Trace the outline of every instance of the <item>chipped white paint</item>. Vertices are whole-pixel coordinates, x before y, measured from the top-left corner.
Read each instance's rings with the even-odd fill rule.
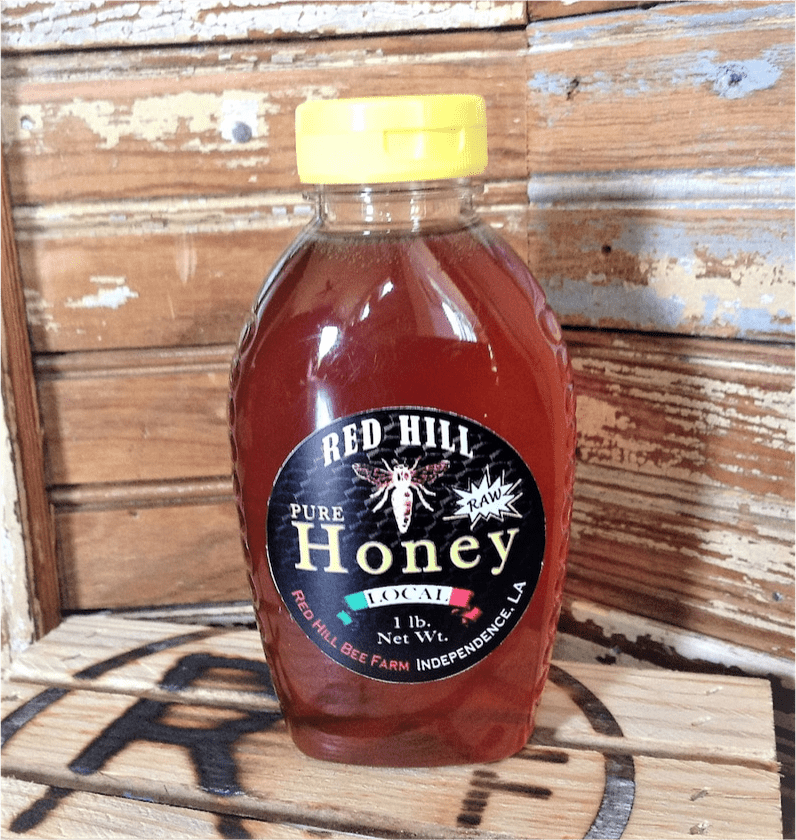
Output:
[[[727,667],[737,667],[747,674],[764,677],[770,675],[780,678],[792,687],[794,679],[793,661],[784,651],[782,657],[768,655],[762,652],[668,625],[642,616],[634,615],[574,598],[567,604],[574,619],[582,623],[591,622],[601,629],[605,637],[619,636],[631,642],[648,646],[651,641],[691,661],[703,661]]]
[[[184,234],[181,238],[180,247],[175,249],[175,262],[179,279],[182,285],[186,285],[194,275],[197,267],[197,255],[192,235]],[[168,299],[172,320],[176,317],[171,297],[169,294]]]
[[[635,397],[645,414],[637,419],[619,410],[609,397],[602,398],[580,393],[578,401],[578,423],[583,443],[588,443],[588,462],[651,475],[663,475],[705,487],[719,487],[731,482],[727,475],[740,474],[748,482],[767,475],[760,467],[759,457],[778,452],[789,458],[793,453],[792,394],[781,393],[774,397],[770,392],[745,385],[730,386],[705,383],[705,388],[678,381],[667,381],[660,370],[655,375],[655,381],[640,387],[639,377],[630,385],[615,365],[602,361],[599,372],[622,393],[622,404]],[[740,429],[751,443],[747,451],[716,452],[716,440],[733,429]],[[653,435],[645,427],[653,413],[658,421]],[[581,376],[587,375],[576,358],[575,368]],[[772,483],[771,493],[783,492]]]
[[[212,94],[201,94],[190,91],[179,94],[135,100],[126,114],[110,100],[94,100],[88,101],[80,99],[58,106],[48,121],[52,126],[70,118],[77,119],[100,138],[99,149],[111,149],[117,147],[124,136],[147,142],[161,150],[167,150],[164,140],[175,136],[181,127],[185,127],[192,136],[211,131],[213,126],[212,116],[218,107],[217,97]]]
[[[702,484],[680,480],[668,470],[655,476],[639,473],[632,491],[616,482],[617,469],[585,462],[579,465],[572,529],[574,551],[605,541],[607,523],[621,523],[621,541],[627,557],[658,558],[658,598],[677,602],[680,610],[731,622],[751,638],[760,632],[782,640],[781,644],[767,643],[770,654],[787,657],[793,633],[793,507],[786,493],[778,497],[774,486],[769,494],[750,492],[742,487],[712,487],[708,476]],[[652,585],[656,579],[655,566],[646,566],[638,572]],[[579,573],[588,576],[588,568],[599,562],[595,555]],[[665,520],[665,529],[649,525]]]
[[[116,310],[132,299],[138,298],[138,293],[130,289],[126,284],[127,278],[123,276],[91,276],[90,282],[99,286],[98,291],[92,294],[85,295],[78,299],[67,298],[64,305],[68,308],[77,309],[85,309],[104,308]]]
[[[2,529],[0,533],[0,584],[2,591],[2,611],[0,615],[2,646],[2,667],[6,668],[14,657],[33,642],[35,634],[27,579],[26,556],[22,526],[19,518],[20,502],[15,475],[10,434],[4,412],[0,420],[0,459],[2,463]]]
[[[690,486],[670,476],[638,474],[636,493],[628,491],[614,479],[619,474],[609,467],[590,464],[579,468],[573,534],[587,546],[592,538],[604,538],[608,499],[612,508],[634,511],[635,519],[623,527],[622,540],[630,542],[642,552],[640,556],[675,553],[701,566],[713,566],[717,576],[729,563],[733,572],[739,571],[757,580],[766,604],[772,604],[774,593],[792,587],[793,565],[792,543],[793,531],[793,505],[772,495],[748,493],[738,488]],[[667,516],[667,538],[651,539],[643,522],[655,522]]]
[[[31,326],[42,328],[47,332],[57,333],[60,328],[58,324],[55,320],[52,312],[53,306],[50,302],[44,299],[39,291],[25,288],[24,292],[27,320]]]
[[[32,206],[18,206],[14,208],[15,235],[20,242],[44,237],[57,239],[136,234],[145,236],[229,232],[237,230],[262,230],[305,226],[312,211],[307,199],[300,193],[268,193],[263,194],[175,199],[155,199],[82,203],[66,202]]]
[[[127,108],[103,99],[86,100],[79,98],[52,106],[42,118],[50,131],[69,120],[78,120],[99,139],[98,149],[115,149],[124,141],[142,141],[159,151],[173,151],[176,142],[181,142],[177,148],[188,151],[209,152],[228,151],[231,146],[244,145],[248,153],[266,150],[269,131],[267,117],[279,108],[270,102],[266,94],[251,91],[229,90],[221,93],[186,91],[181,93],[137,98]],[[247,133],[235,135],[235,125],[245,126]],[[18,114],[26,109],[17,107]]]
[[[577,214],[592,210],[589,224],[573,224],[566,249],[582,249],[583,260],[567,262],[567,274],[542,259],[533,267],[558,315],[569,325],[621,326],[669,332],[755,338],[791,338],[794,332],[793,177],[792,168],[716,173],[693,171],[649,173],[578,173],[532,178],[527,189],[532,208],[528,217],[521,205],[487,205],[484,219],[504,222],[509,233],[518,234],[527,217],[536,242],[553,241],[547,226],[566,210]],[[172,236],[186,231],[196,234],[303,227],[312,208],[300,194],[263,193],[244,196],[65,203],[14,208],[18,240],[125,235]],[[256,176],[261,158],[240,154],[250,144],[227,144],[240,150],[227,165],[249,167]],[[604,244],[635,264],[630,277],[624,261],[614,270],[600,251]],[[46,311],[32,312],[37,323],[45,323]],[[693,218],[710,220],[695,226]],[[572,266],[584,273],[572,277]]]
[[[614,49],[621,45],[642,41],[657,45],[685,37],[714,39],[724,34],[734,34],[741,31],[751,34],[763,30],[782,30],[789,33],[787,42],[791,43],[794,20],[794,5],[789,2],[761,2],[748,4],[726,3],[698,3],[698,11],[693,10],[692,4],[664,4],[655,8],[624,11],[609,15],[603,14],[585,15],[571,21],[552,20],[533,23],[528,29],[530,47],[533,54],[538,54],[604,47]]]
[[[387,0],[371,0],[367,3],[349,2],[286,2],[282,0],[238,0],[221,3],[216,0],[154,0],[144,3],[109,0],[5,0],[2,33],[2,48],[23,50],[120,44],[146,44],[191,42],[215,40],[246,40],[278,35],[352,34],[428,30],[492,28],[525,21],[525,4],[521,2],[491,1],[394,3]]]

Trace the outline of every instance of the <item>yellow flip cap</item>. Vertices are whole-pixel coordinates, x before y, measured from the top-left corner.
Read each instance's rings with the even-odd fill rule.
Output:
[[[456,94],[384,97],[307,101],[296,109],[296,149],[299,177],[303,183],[336,184],[383,183],[465,177],[482,173],[487,165],[487,139],[485,102],[481,96]]]

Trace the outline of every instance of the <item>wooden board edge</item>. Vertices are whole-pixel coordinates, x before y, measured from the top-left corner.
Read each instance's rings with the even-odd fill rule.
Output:
[[[589,14],[608,13],[622,10],[625,11],[636,8],[643,8],[653,5],[647,0],[527,0],[527,18],[530,24],[559,18],[579,16]]]
[[[443,29],[452,30],[517,28],[527,25],[527,5],[521,0],[481,3],[427,2],[422,10],[412,9],[412,2],[395,3],[389,14],[360,2],[286,3],[238,2],[232,5],[196,0],[175,19],[171,4],[156,0],[149,0],[147,14],[141,15],[135,3],[128,9],[114,9],[119,0],[95,0],[90,11],[52,0],[16,3],[17,9],[5,11],[3,51],[22,54],[54,50],[114,49],[132,46],[190,46],[241,41],[264,42],[303,38],[363,37],[390,34],[415,34]],[[46,26],[36,25],[43,20],[48,21]],[[398,15],[395,6],[405,10]]]
[[[29,608],[37,637],[44,635],[60,622],[60,601],[53,520],[44,477],[43,435],[35,387],[32,359],[13,223],[10,193],[4,159],[2,170],[2,384],[5,418],[11,437],[19,507],[19,515],[25,547],[25,574],[29,591]]]

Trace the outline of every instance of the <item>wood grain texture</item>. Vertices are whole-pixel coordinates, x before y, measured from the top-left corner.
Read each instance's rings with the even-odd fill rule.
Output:
[[[336,831],[356,830],[359,835],[459,837],[586,836],[608,796],[608,779],[626,784],[613,794],[614,806],[626,808],[613,816],[613,835],[628,838],[689,836],[707,828],[721,837],[748,837],[750,825],[767,837],[782,836],[769,690],[766,681],[558,662],[542,697],[535,736],[517,757],[486,766],[399,770],[347,767],[343,774],[332,765],[304,758],[292,747],[275,709],[275,699],[255,676],[262,660],[256,632],[95,617],[70,617],[47,640],[24,654],[4,687],[5,740],[3,775],[60,789],[50,808],[23,812],[39,832],[57,832],[61,813],[68,824],[78,818],[70,790],[105,797],[109,815],[114,813],[114,799],[121,794],[162,807],[191,808],[198,812]],[[207,737],[226,726],[231,733],[240,724],[250,724],[228,743],[233,777],[220,761],[200,763],[201,749],[186,749],[195,733]],[[49,686],[59,698],[49,705],[41,694],[36,713],[20,726],[10,714]],[[84,749],[96,739],[113,747],[99,764]],[[124,729],[124,718],[135,708],[140,720],[134,731]],[[6,807],[4,829],[23,816]],[[477,811],[466,804],[482,790]],[[174,814],[175,828],[184,823],[181,809]],[[624,775],[614,775],[613,765],[623,765]],[[600,720],[613,720],[609,735]],[[589,705],[577,698],[591,691]],[[743,795],[745,808],[731,807]],[[184,678],[174,682],[178,663]],[[222,791],[222,778],[233,785]],[[72,800],[62,811],[60,800]]]
[[[680,673],[666,670],[616,669],[596,664],[561,663],[571,675],[595,692],[619,720],[624,740],[622,750],[664,757],[679,757],[741,764],[752,767],[771,768],[774,754],[773,732],[752,711],[771,702],[767,681],[735,676]],[[21,683],[46,683],[72,689],[119,693],[174,699],[160,684],[179,657],[203,654],[221,659],[243,658],[247,661],[263,662],[260,638],[256,630],[178,625],[167,621],[134,621],[109,615],[73,615],[64,620],[43,644],[39,643],[14,662],[9,678]],[[536,725],[546,739],[554,732],[559,746],[610,749],[616,742],[611,734],[595,732],[588,719],[572,713],[571,701],[557,687],[550,685]],[[270,711],[279,710],[276,694],[251,679],[249,685],[233,672],[222,677],[205,678],[180,689],[179,700],[209,707],[222,700],[224,706]],[[177,649],[159,643],[172,637],[184,637]],[[145,656],[124,658],[125,652],[139,649],[148,651]],[[94,666],[118,659],[119,666],[106,670]]]
[[[484,94],[489,108],[489,179],[525,178],[525,85],[522,71],[526,40],[522,30],[500,32],[421,34],[401,37],[221,47],[204,46],[198,55],[192,50],[125,51],[109,57],[106,53],[12,58],[3,62],[4,144],[9,161],[15,205],[80,200],[229,195],[298,188],[294,143],[294,110],[305,99],[394,94],[397,90],[417,93],[462,92]],[[237,124],[245,126],[244,135],[232,133]]]
[[[578,393],[579,459],[567,593],[754,649],[778,658],[791,656],[793,637],[792,535],[793,531],[793,352],[774,346],[568,331]],[[39,378],[50,436],[50,480],[59,485],[58,529],[65,604],[76,609],[179,602],[247,597],[240,570],[237,519],[228,492],[229,457],[225,416],[227,347],[187,355],[156,353],[72,354],[55,358]],[[133,588],[117,569],[139,568]]]
[[[336,840],[362,838],[366,835],[295,826],[262,820],[239,818],[231,820],[222,812],[206,810],[142,802],[120,796],[74,790],[68,791],[48,785],[7,777],[3,779],[2,822],[5,836],[50,839],[57,830],[60,836],[84,838],[88,840],[174,840],[178,838],[195,838],[201,840],[226,837],[231,822],[242,837],[255,837],[261,840]],[[53,811],[34,827],[28,827],[32,819],[28,814],[45,809]]]
[[[206,42],[249,41],[407,31],[471,29],[481,29],[523,25],[526,21],[525,2],[414,2],[364,3],[353,0],[316,3],[279,0],[247,0],[231,4],[210,0],[195,0],[187,5],[179,0],[150,0],[142,4],[120,4],[111,0],[93,2],[90,8],[46,0],[8,0],[3,6],[2,49],[22,51]]]
[[[529,192],[532,203],[529,218],[529,264],[535,267],[554,309],[566,325],[792,342],[794,326],[793,193],[792,170],[763,171],[747,170],[744,177],[698,172],[625,177],[621,175],[531,178]]]
[[[789,500],[791,471],[788,458],[792,445],[792,354],[789,348],[733,342],[701,342],[693,339],[600,335],[585,331],[568,331],[579,392],[579,443],[584,463],[652,475],[707,488],[732,487]],[[50,357],[39,362],[41,401],[50,454],[48,481],[53,484],[151,480],[219,475],[228,473],[226,426],[227,371],[233,348],[229,346],[185,353],[89,354]],[[113,360],[127,361],[130,367],[113,367]]]
[[[776,656],[792,656],[792,494],[793,490],[791,350],[769,347],[743,348],[744,359],[731,360],[731,348],[686,341],[664,347],[659,340],[606,339],[601,352],[594,337],[588,354],[574,340],[571,346],[578,390],[579,462],[568,585],[570,593],[741,644],[747,643]],[[778,368],[782,379],[777,398],[763,379]],[[780,417],[781,435],[772,435],[770,420]],[[764,478],[765,464],[770,464],[770,474]]]
[[[236,600],[250,597],[241,547],[236,509],[231,494],[224,500],[212,503],[150,507],[138,504],[110,510],[60,510],[56,518],[63,605],[68,609],[99,609],[116,606],[138,606]]]
[[[32,358],[13,222],[5,159],[2,158],[2,357],[2,387],[4,416],[12,438],[12,456],[16,474],[17,496],[21,509],[17,512],[22,529],[26,555],[24,566],[31,595],[29,607],[35,633],[42,636],[57,625],[60,619],[60,600],[55,559],[55,538],[49,501],[47,496],[43,452],[43,433],[33,371]]]
[[[688,3],[535,23],[528,28],[528,42],[518,30],[432,34],[368,39],[202,48],[199,53],[176,50],[125,51],[117,54],[10,58],[3,63],[4,144],[12,166],[15,204],[90,198],[212,195],[296,186],[292,121],[294,107],[305,98],[392,93],[397,89],[432,93],[440,89],[485,93],[490,110],[490,178],[520,177],[527,173],[714,168],[793,165],[793,9],[788,3]],[[246,143],[234,143],[232,130],[238,122],[247,126]],[[523,132],[526,109],[530,132]]]
[[[682,173],[676,182],[662,173],[645,178],[531,178],[529,208],[524,181],[488,182],[479,207],[482,216],[529,262],[564,325],[780,341],[792,341],[794,318],[793,206],[791,174],[756,170],[743,177]],[[297,193],[272,193],[245,198],[169,202],[81,204],[18,209],[16,217],[28,315],[34,348],[40,352],[230,343],[235,340],[264,276],[309,218],[310,205]]]
[[[792,165],[794,154],[793,116],[794,56],[792,3],[664,3],[649,9],[540,22],[529,26],[528,86],[529,130],[528,163],[530,173],[711,168],[718,169],[751,166]]]
[[[201,199],[130,206],[129,202],[50,207],[17,214],[29,320],[37,351],[63,351],[221,344],[235,342],[263,280],[285,249],[311,217],[311,205],[298,194],[271,193],[247,198],[234,197],[216,201]],[[521,254],[526,250],[528,208],[524,180],[487,184],[479,206],[485,220],[501,232]]]
[[[190,478],[229,473],[226,403],[231,352],[227,347],[227,364],[217,363],[203,369],[154,365],[115,373],[95,369],[78,378],[40,378],[39,387],[48,435],[47,475],[49,484],[64,484]]]
[[[263,275],[308,216],[295,174],[292,109],[307,97],[470,89],[486,95],[490,124],[490,164],[483,203],[486,220],[501,230],[538,275],[569,330],[580,391],[581,450],[568,598],[639,617],[784,662],[793,642],[793,6],[787,3],[559,4],[421,4],[427,14],[407,31],[403,5],[391,16],[380,3],[347,4],[200,3],[178,16],[168,0],[136,5],[95,1],[82,17],[68,5],[12,0],[3,7],[4,38],[17,40],[3,58],[3,144],[8,156],[22,277],[46,433],[46,478],[57,513],[59,568],[69,608],[245,597],[235,517],[230,504],[224,404],[228,355]],[[291,24],[293,7],[304,8],[306,18]]]
[[[580,15],[612,12],[629,8],[642,7],[648,4],[635,0],[531,0],[527,3],[529,20],[532,22],[542,20]]]

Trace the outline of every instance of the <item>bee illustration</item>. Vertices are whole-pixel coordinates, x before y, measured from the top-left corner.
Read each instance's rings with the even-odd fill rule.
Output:
[[[380,510],[389,498],[398,529],[401,534],[405,534],[411,522],[415,490],[419,503],[429,511],[434,510],[425,498],[436,494],[425,486],[433,483],[450,467],[450,461],[444,460],[418,469],[419,457],[411,467],[397,461],[392,468],[382,459],[384,468],[360,464],[352,465],[357,476],[376,486],[368,501],[381,497],[373,509],[374,512]]]

